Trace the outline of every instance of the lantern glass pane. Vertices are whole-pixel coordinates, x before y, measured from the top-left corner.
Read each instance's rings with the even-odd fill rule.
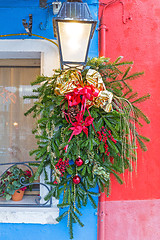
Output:
[[[85,59],[89,41],[92,24],[92,23],[69,22],[68,22],[58,22],[59,32],[61,48],[62,53],[62,57],[63,61],[76,62],[85,62]]]

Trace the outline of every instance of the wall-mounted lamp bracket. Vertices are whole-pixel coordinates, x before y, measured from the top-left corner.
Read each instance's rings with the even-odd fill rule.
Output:
[[[23,18],[22,23],[25,29],[29,36],[33,35],[32,34],[32,14],[29,14],[29,25],[26,21],[26,19],[24,19]]]
[[[59,11],[62,4],[62,2],[56,1],[54,2],[52,2],[53,9],[53,13],[54,15],[58,14]]]

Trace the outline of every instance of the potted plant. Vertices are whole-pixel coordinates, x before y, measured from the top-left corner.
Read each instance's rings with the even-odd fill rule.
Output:
[[[16,166],[14,166],[12,167],[2,175],[0,185],[0,196],[1,196],[7,200],[8,200],[12,199],[14,201],[18,201],[22,200],[24,193],[24,192],[27,188],[27,186],[26,186],[29,182],[29,180],[31,176],[31,171],[29,170],[25,170],[25,171],[21,169]]]

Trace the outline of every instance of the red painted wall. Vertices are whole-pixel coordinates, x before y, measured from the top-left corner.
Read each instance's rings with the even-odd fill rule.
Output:
[[[160,200],[148,200],[126,201],[115,201],[101,202],[104,209],[103,213],[103,217],[101,217],[101,225],[103,226],[103,230],[101,227],[101,235],[99,235],[98,240],[160,240],[160,229],[159,231],[160,223],[160,216],[159,212]]]
[[[151,124],[148,125],[144,123],[144,126],[140,132],[152,140],[147,145],[148,151],[142,154],[139,150],[138,157],[138,164],[137,175],[133,172],[132,181],[132,185],[130,179],[128,182],[128,173],[125,174],[126,184],[120,185],[113,177],[111,181],[111,194],[109,198],[103,196],[100,201],[113,200],[129,200],[160,199],[160,156],[159,152],[160,146],[160,129],[159,125],[160,121],[160,1],[150,0],[122,0],[124,3],[124,21],[129,15],[132,20],[128,20],[125,25],[122,21],[122,6],[118,1],[108,7],[104,11],[104,22],[109,30],[106,33],[106,45],[105,56],[111,58],[111,60],[115,60],[119,56],[124,56],[124,60],[133,60],[134,64],[133,71],[145,71],[144,76],[133,81],[132,84],[138,92],[142,95],[147,93],[151,93],[151,99],[140,105],[141,107],[151,120]],[[99,7],[99,16],[101,16],[102,6]],[[103,0],[102,2],[108,3],[110,0]]]

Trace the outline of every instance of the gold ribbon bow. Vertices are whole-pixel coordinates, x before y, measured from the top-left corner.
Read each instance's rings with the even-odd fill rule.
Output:
[[[81,73],[79,71],[75,71],[71,72],[70,77],[69,75],[68,81],[65,81],[65,79],[68,73],[68,71],[66,71],[57,78],[57,84],[55,90],[55,94],[60,95],[65,95],[68,93],[73,92],[75,88],[84,87],[85,85],[89,86],[91,85],[95,88],[99,90],[99,93],[97,97],[94,97],[93,101],[88,103],[90,106],[94,105],[94,106],[103,108],[105,110],[103,111],[109,112],[112,110],[112,106],[111,102],[112,102],[113,95],[110,91],[106,90],[105,85],[100,74],[96,70],[90,69],[89,69],[86,75],[86,81],[84,84]]]

